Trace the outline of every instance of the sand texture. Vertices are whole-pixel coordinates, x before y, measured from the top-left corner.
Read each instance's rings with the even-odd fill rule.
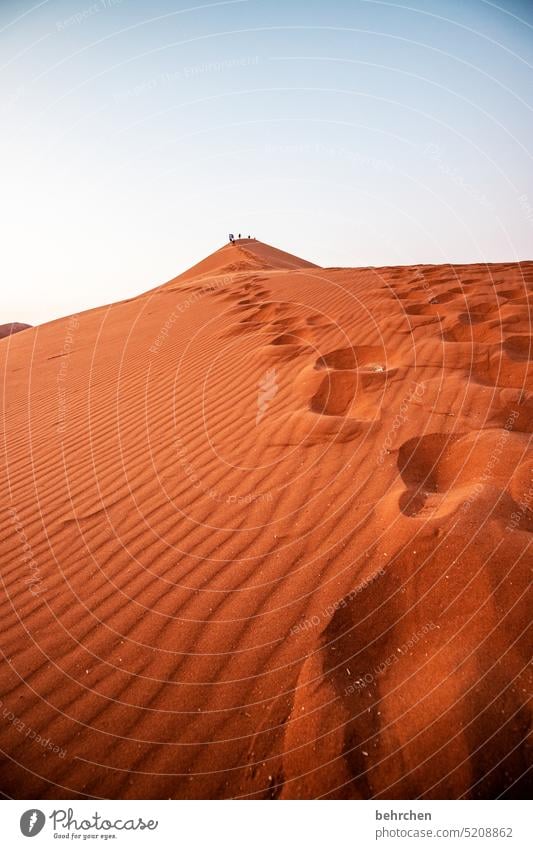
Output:
[[[0,788],[6,796],[21,798],[511,798],[527,792],[531,636],[528,602],[533,524],[531,334],[533,263],[325,269],[251,239],[223,247],[190,270],[143,295],[16,333],[0,342],[2,382],[1,587]]]

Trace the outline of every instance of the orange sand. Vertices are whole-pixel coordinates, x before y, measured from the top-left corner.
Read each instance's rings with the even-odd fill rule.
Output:
[[[526,790],[530,642],[526,628],[533,494],[529,446],[533,407],[530,379],[533,263],[326,270],[251,239],[219,250],[184,274],[144,295],[25,331],[0,342],[4,402],[2,459],[0,745],[4,753],[0,787],[6,796],[22,798],[131,797],[141,798],[416,798],[521,796]]]

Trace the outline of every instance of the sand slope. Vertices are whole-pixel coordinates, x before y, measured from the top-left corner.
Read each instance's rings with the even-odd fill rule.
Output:
[[[531,337],[533,263],[326,270],[255,241],[225,246],[192,269],[146,295],[37,327],[0,342],[4,391],[0,545],[2,558],[0,710],[1,790],[13,797],[412,798],[520,796],[526,792],[530,639],[526,603],[533,531]]]

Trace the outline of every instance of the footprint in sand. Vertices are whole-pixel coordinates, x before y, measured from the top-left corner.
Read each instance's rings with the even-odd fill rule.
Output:
[[[432,298],[429,302],[431,305],[449,303],[450,301],[455,300],[458,295],[464,295],[462,287],[456,287],[443,292],[438,294]]]
[[[457,435],[436,432],[406,441],[399,450],[397,463],[399,471],[406,488],[399,498],[399,508],[406,517],[424,519],[441,517],[461,509],[466,513],[476,504],[488,517],[507,517],[514,511],[514,501],[507,491],[509,484],[509,468],[513,468],[523,460],[524,446],[521,436],[503,428],[499,430],[480,431]]]
[[[529,335],[514,335],[507,338],[503,343],[503,349],[512,360],[519,361],[528,361],[532,359],[533,349],[533,338]]]
[[[405,307],[405,314],[412,316],[438,316],[440,312],[439,305],[450,303],[455,300],[462,306],[464,306],[464,298],[459,297],[460,290],[451,290],[451,291],[435,297],[428,301],[409,304]]]
[[[530,335],[513,335],[501,342],[490,345],[485,345],[486,352],[485,357],[474,363],[468,365],[468,378],[486,386],[526,390],[530,379],[530,362],[533,349]]]
[[[359,402],[359,392],[363,389],[383,388],[387,381],[397,370],[387,368],[385,352],[380,346],[353,346],[348,348],[338,349],[321,356],[315,361],[315,371],[325,371],[326,373],[317,390],[312,397],[309,404],[311,411],[322,415],[337,416],[349,416],[357,404],[357,419],[375,419],[375,405],[371,404],[366,411]]]
[[[406,488],[400,497],[399,506],[402,513],[409,517],[426,517],[437,511],[443,498],[449,487],[450,455],[461,437],[438,433],[433,433],[421,438],[410,439],[402,445],[399,451],[397,465]]]
[[[226,334],[234,336],[244,334],[248,334],[253,331],[262,330],[269,331],[273,329],[279,332],[289,326],[291,305],[284,302],[268,301],[247,297],[239,300],[233,308],[229,310],[230,314],[243,315],[236,323],[226,330]]]

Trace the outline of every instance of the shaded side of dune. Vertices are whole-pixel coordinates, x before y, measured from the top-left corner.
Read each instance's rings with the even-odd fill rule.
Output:
[[[22,331],[27,329],[31,327],[31,325],[17,322],[13,322],[1,325],[0,326],[0,339]]]

